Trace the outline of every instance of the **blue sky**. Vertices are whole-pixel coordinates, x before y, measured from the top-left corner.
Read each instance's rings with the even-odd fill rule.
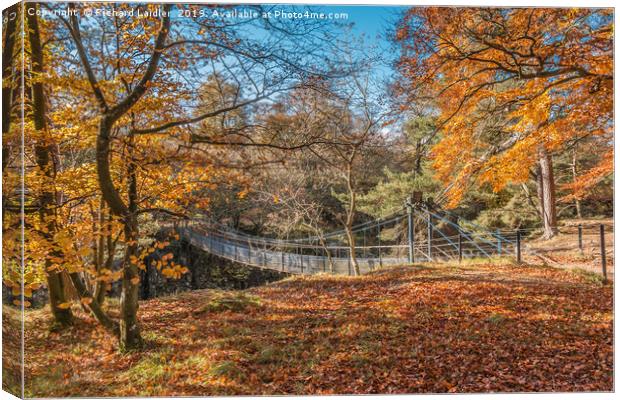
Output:
[[[396,54],[391,50],[392,44],[386,36],[386,28],[393,26],[397,19],[398,15],[408,8],[407,7],[395,6],[350,6],[346,7],[340,6],[331,7],[340,11],[349,13],[349,22],[354,23],[354,31],[358,34],[364,34],[366,41],[370,44],[376,44],[384,54],[385,57],[383,65],[376,65],[375,68],[378,75],[388,75],[393,72],[391,62]]]
[[[353,22],[355,24],[355,28],[359,33],[364,32],[368,37],[373,39],[380,34],[382,37],[386,26],[395,19],[397,14],[405,9],[405,7],[391,6],[350,6],[346,7],[342,6],[334,6],[329,8],[341,10],[349,14],[349,22]]]

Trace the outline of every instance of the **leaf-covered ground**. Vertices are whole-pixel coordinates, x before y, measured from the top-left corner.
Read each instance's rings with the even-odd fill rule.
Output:
[[[527,262],[533,264],[546,264],[552,267],[570,269],[579,269],[602,275],[602,267],[599,224],[603,224],[605,228],[605,236],[607,263],[606,267],[608,279],[614,280],[614,232],[613,219],[568,219],[562,221],[558,234],[554,238],[546,240],[534,234],[533,240],[529,238],[524,241],[523,259]],[[583,233],[582,240],[583,252],[578,249],[578,225],[583,225]]]
[[[590,275],[544,267],[521,267],[506,265],[402,267],[359,278],[321,276],[291,279],[243,292],[197,291],[141,303],[140,316],[148,348],[141,353],[118,354],[115,343],[84,314],[74,327],[61,333],[49,333],[47,314],[41,311],[28,312],[26,343],[27,396],[70,396],[288,394],[531,391],[612,391],[613,350],[612,345],[612,285],[603,286]]]

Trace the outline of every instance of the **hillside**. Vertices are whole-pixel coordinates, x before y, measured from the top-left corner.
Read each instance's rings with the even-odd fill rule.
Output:
[[[116,351],[116,343],[93,324],[81,310],[73,308],[79,319],[74,327],[61,333],[49,333],[49,310],[27,311],[26,364],[26,396],[68,396],[289,394],[532,391],[612,391],[613,352],[612,343],[612,285],[602,286],[596,276],[546,267],[523,267],[489,264],[485,265],[401,267],[361,277],[296,277],[242,292],[202,290],[141,302],[139,312],[148,349],[123,355]],[[5,321],[15,314],[5,307]],[[5,335],[11,334],[5,324]]]
[[[612,219],[567,219],[562,222],[557,236],[549,240],[545,240],[539,237],[525,240],[524,245],[524,259],[528,262],[534,264],[543,263],[557,268],[580,269],[600,274],[602,273],[601,260],[600,235],[599,228],[601,224],[605,227],[605,238],[607,261],[607,272],[609,280],[614,278],[614,225]],[[578,227],[581,223],[583,227],[583,235],[582,239],[583,251],[579,251],[578,242]]]

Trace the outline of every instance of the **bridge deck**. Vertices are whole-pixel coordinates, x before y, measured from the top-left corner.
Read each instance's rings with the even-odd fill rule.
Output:
[[[324,244],[327,237],[331,244],[326,246],[319,245],[317,238],[299,239],[289,241],[252,236],[223,226],[207,222],[191,221],[177,228],[180,235],[192,245],[214,255],[246,265],[294,274],[304,274],[331,273],[341,275],[355,275],[349,255],[350,251],[341,232],[333,232],[324,236],[320,242]],[[480,231],[476,233],[469,231],[437,214],[428,211],[424,214],[416,215],[421,221],[426,222],[428,229],[422,240],[417,240],[412,244],[415,262],[457,260],[461,258],[488,257],[505,255],[514,251],[514,242],[499,234]],[[397,239],[390,244],[382,242],[379,231],[389,225],[396,227],[404,222],[408,215],[397,215],[383,220],[378,220],[362,224],[354,231],[364,239],[359,242],[364,246],[356,246],[355,251],[360,273],[364,274],[385,266],[408,264],[409,245],[400,243]],[[435,224],[431,223],[431,218],[442,222],[451,228],[453,236],[449,236]],[[374,238],[374,246],[365,246],[367,234]]]
[[[269,269],[294,274],[314,274],[326,272],[342,275],[352,275],[353,273],[349,257],[332,257],[276,251],[262,248],[255,248],[211,235],[206,235],[190,228],[179,228],[179,233],[192,245],[217,256],[250,266]],[[361,274],[367,273],[383,266],[403,264],[407,262],[407,257],[387,257],[357,258]],[[334,269],[330,268],[330,258]]]

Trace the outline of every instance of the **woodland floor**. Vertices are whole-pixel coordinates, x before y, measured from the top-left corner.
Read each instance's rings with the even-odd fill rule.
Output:
[[[26,325],[26,396],[38,396],[224,395],[368,393],[461,392],[613,391],[613,284],[602,285],[597,275],[548,267],[531,267],[502,264],[480,265],[398,267],[362,277],[297,277],[241,292],[194,291],[141,303],[140,316],[147,348],[141,352],[118,354],[115,342],[76,307],[77,321],[74,327],[59,333],[50,333],[47,310],[28,311]],[[5,320],[17,313],[5,308]],[[4,337],[16,332],[5,325]]]
[[[599,224],[605,224],[605,237],[607,261],[607,276],[609,280],[614,280],[614,240],[613,219],[598,219],[592,220],[575,219],[562,221],[558,235],[552,239],[546,240],[540,238],[532,240],[525,239],[523,257],[525,261],[531,264],[545,264],[553,267],[569,269],[579,269],[602,275],[601,251],[600,242]],[[577,225],[581,223],[584,227],[582,240],[583,250],[579,250],[578,244]]]

